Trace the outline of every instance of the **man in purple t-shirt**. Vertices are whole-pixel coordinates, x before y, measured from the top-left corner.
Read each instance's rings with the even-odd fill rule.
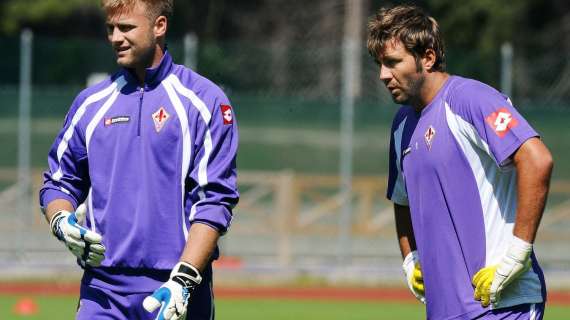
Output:
[[[40,203],[54,235],[67,246],[84,269],[76,319],[183,319],[187,311],[191,319],[214,319],[211,262],[218,256],[217,241],[229,228],[232,218],[232,210],[239,198],[236,183],[236,155],[238,144],[237,124],[227,97],[215,84],[186,67],[174,64],[165,44],[165,38],[174,0],[103,0],[108,38],[115,52],[120,70],[105,80],[82,91],[72,104],[64,124],[49,153],[49,170],[44,173],[44,184],[40,192]]]
[[[553,162],[551,155],[534,130],[516,110],[509,99],[489,86],[477,81],[447,74],[445,70],[445,54],[437,22],[415,6],[399,6],[380,10],[368,24],[368,50],[379,66],[379,78],[387,87],[396,103],[402,105],[394,119],[391,131],[389,179],[387,197],[394,202],[396,225],[406,279],[413,294],[426,305],[427,319],[542,319],[546,297],[544,278],[532,247],[546,200]]]

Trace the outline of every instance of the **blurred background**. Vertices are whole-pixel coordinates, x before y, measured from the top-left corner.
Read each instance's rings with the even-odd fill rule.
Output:
[[[177,63],[186,64],[223,87],[231,100],[240,125],[241,143],[238,158],[241,197],[231,229],[221,242],[222,258],[216,265],[219,281],[249,280],[270,284],[301,280],[327,284],[349,283],[363,286],[392,285],[404,287],[391,205],[385,198],[390,123],[397,108],[378,78],[378,68],[365,50],[366,22],[380,6],[401,3],[397,1],[354,0],[214,0],[176,1],[168,35],[168,48]],[[86,85],[117,69],[107,39],[98,0],[0,0],[0,141],[0,279],[28,278],[32,269],[34,276],[57,277],[62,274],[81,275],[71,255],[52,237],[38,207],[37,194],[47,162],[48,151],[76,94]],[[427,0],[415,1],[439,21],[447,48],[447,69],[451,73],[481,80],[511,96],[512,101],[542,136],[554,155],[555,167],[549,200],[537,238],[536,253],[544,267],[549,287],[570,287],[570,128],[570,2],[563,0],[532,0],[504,1],[478,0]]]

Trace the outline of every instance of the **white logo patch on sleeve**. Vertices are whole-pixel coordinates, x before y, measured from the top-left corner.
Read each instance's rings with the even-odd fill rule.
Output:
[[[494,112],[489,115],[485,119],[487,123],[500,138],[502,138],[506,135],[509,130],[517,126],[518,122],[516,118],[514,118],[507,108],[501,108]]]

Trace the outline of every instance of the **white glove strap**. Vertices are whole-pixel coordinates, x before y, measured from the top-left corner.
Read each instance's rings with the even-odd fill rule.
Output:
[[[419,257],[417,251],[415,250],[408,253],[408,254],[405,258],[402,265],[406,277],[412,273],[416,262],[419,261]]]
[[[202,278],[197,268],[186,262],[180,261],[174,267],[171,272],[170,279],[174,280],[182,285],[187,288],[193,288],[201,283]]]
[[[51,217],[49,225],[53,235],[57,237],[58,239],[63,241],[57,233],[57,232],[59,228],[57,224],[58,224],[61,219],[65,219],[65,216],[69,214],[69,212],[65,210],[59,210]]]
[[[507,252],[507,256],[508,255],[517,261],[522,262],[526,261],[532,251],[533,245],[515,236],[514,235],[511,241],[511,244]]]

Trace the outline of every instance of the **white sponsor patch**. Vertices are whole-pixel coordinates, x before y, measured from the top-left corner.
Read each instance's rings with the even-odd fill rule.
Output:
[[[116,116],[118,117],[106,118],[104,119],[104,123],[105,127],[115,124],[122,123],[126,123],[130,121],[130,117],[126,116]]]

